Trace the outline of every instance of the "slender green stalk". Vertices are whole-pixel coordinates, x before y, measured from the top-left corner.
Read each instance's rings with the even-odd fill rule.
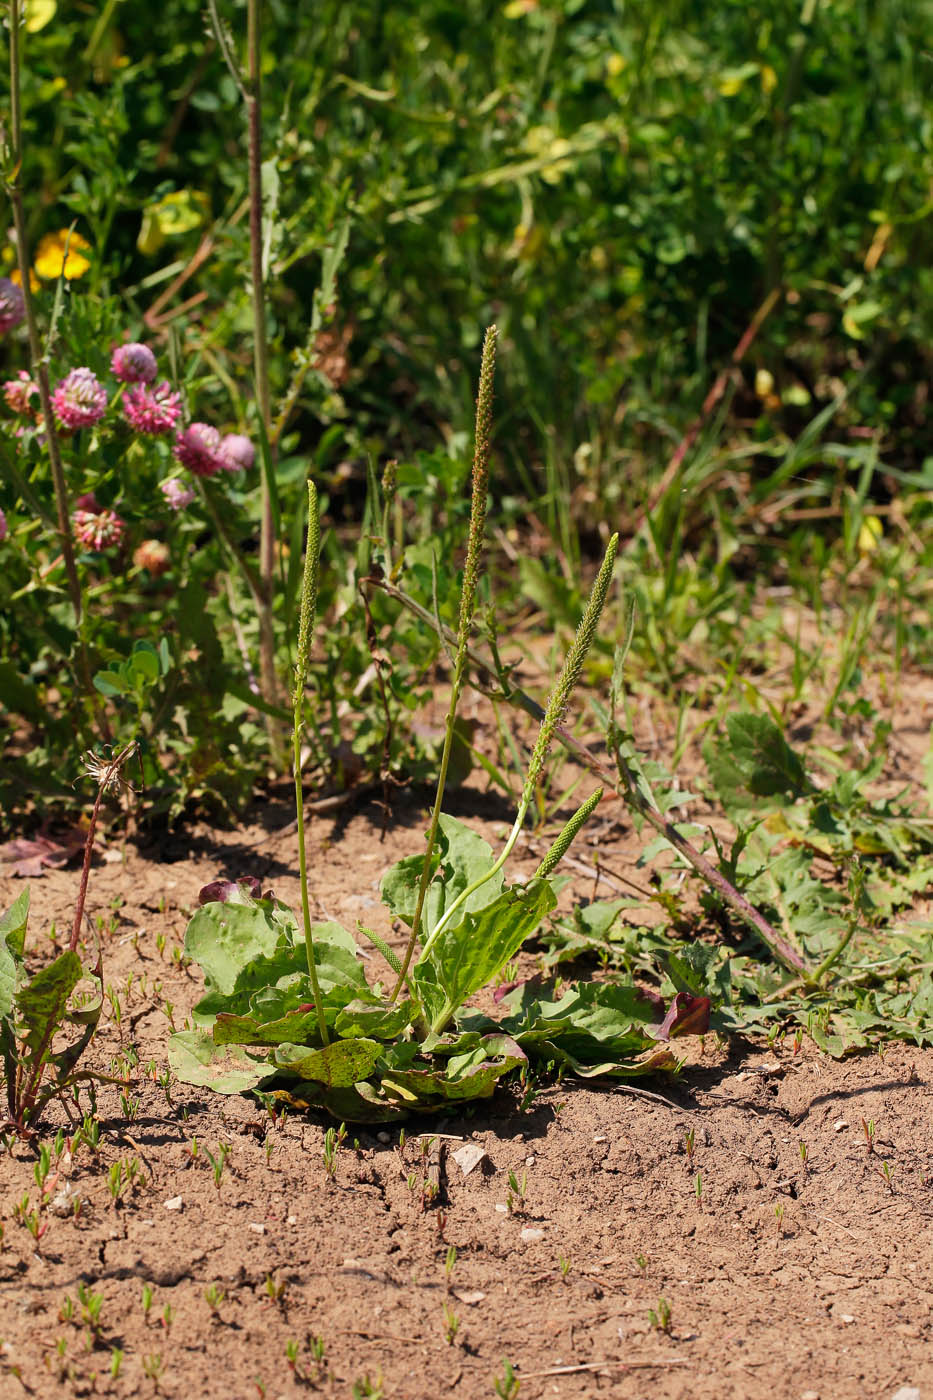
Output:
[[[22,145],[21,64],[20,35],[22,15],[20,0],[11,0],[9,11],[10,65],[11,172],[7,177],[7,187],[12,205],[18,264],[24,301],[31,367],[37,379],[57,511],[58,531],[69,591],[76,622],[80,623],[82,612],[82,596],[77,572],[67,490],[52,404],[47,364],[42,353],[30,281],[30,258],[21,184],[23,150]]]
[[[325,1047],[329,1040],[316,968],[308,888],[303,799],[301,775],[301,744],[303,729],[305,687],[318,590],[320,543],[320,523],[317,493],[313,482],[308,481],[308,530],[302,584],[298,643],[293,698],[293,767],[294,771],[299,869],[303,923],[308,970],[313,992],[320,1036]]]
[[[622,757],[617,755],[619,772],[615,772],[605,761],[597,757],[561,725],[555,731],[556,740],[583,766],[609,785],[635,811],[662,835],[755,933],[776,959],[793,974],[804,973],[809,977],[806,963],[799,953],[764,917],[729,880],[677,831],[676,827],[651,805],[638,788],[635,776]],[[502,668],[479,652],[470,650],[470,660],[475,667],[489,678],[488,692],[523,710],[533,718],[542,719],[545,713],[539,703],[511,681]],[[390,581],[380,578],[371,578],[364,581],[368,586],[377,587],[400,603],[427,625],[436,628],[437,623],[430,611]],[[448,641],[453,639],[453,631],[445,631]],[[795,981],[788,988],[799,984]]]
[[[610,585],[618,544],[618,534],[611,538],[576,634],[548,703],[532,755],[513,826],[502,851],[492,867],[462,891],[446,910],[424,944],[422,958],[428,954],[442,933],[450,924],[455,914],[474,893],[503,868],[519,836],[542,769],[556,732],[562,722],[567,705],[580,677],[585,658],[594,636]]]
[[[475,608],[475,599],[484,532],[488,491],[490,443],[497,329],[493,324],[487,330],[483,346],[477,402],[469,537],[461,592],[456,651],[443,750],[412,927],[399,975],[389,1001],[394,1001],[401,991],[419,938],[426,894],[432,873],[432,864],[454,734],[455,719],[468,659],[469,643]]]
[[[271,414],[268,369],[268,354],[262,257],[261,47],[261,22],[262,0],[248,0],[248,77],[247,92],[249,203],[249,224],[253,317],[254,369],[258,406],[266,441],[271,444]],[[263,472],[261,486],[259,566],[263,603],[259,618],[261,673],[265,697],[275,703],[278,692],[272,614],[275,533],[270,485],[267,472]]]

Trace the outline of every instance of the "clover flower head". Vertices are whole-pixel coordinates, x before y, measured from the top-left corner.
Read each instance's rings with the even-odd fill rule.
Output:
[[[133,553],[133,562],[139,569],[145,569],[154,577],[158,577],[167,571],[171,564],[171,554],[169,548],[164,542],[154,539],[147,539],[142,542]]]
[[[4,277],[0,277],[0,334],[5,333],[20,324],[25,319],[25,301],[22,289],[9,279]]]
[[[80,367],[71,371],[57,386],[52,396],[52,404],[57,418],[61,426],[69,430],[90,426],[99,421],[107,407],[107,394],[94,373],[88,367]]]
[[[177,435],[174,447],[174,454],[177,460],[196,475],[206,477],[216,474],[225,464],[220,454],[221,440],[218,430],[210,425],[196,421]]]
[[[92,491],[81,495],[76,498],[74,502],[74,509],[85,511],[91,513],[100,513],[102,508],[97,500],[96,496]]]
[[[111,508],[95,511],[79,508],[73,511],[71,519],[75,537],[84,548],[96,552],[102,552],[118,545],[124,535],[125,523]]]
[[[167,381],[162,381],[153,387],[143,384],[133,384],[126,392],[123,406],[126,419],[137,432],[154,435],[170,432],[175,426],[181,412],[181,399],[179,394],[173,390]]]
[[[183,509],[193,501],[195,496],[194,491],[178,478],[174,476],[160,483],[160,488],[169,506],[176,511]]]
[[[16,379],[6,381],[3,386],[4,398],[9,408],[15,413],[26,414],[31,411],[30,400],[39,393],[38,386],[32,379],[29,372],[25,370],[20,370]]]
[[[8,532],[8,526],[5,514],[0,507],[0,543],[6,539]]]
[[[112,353],[111,370],[115,377],[124,382],[134,384],[149,384],[155,380],[157,373],[157,365],[155,356],[150,348],[143,344],[134,342],[117,346]]]
[[[249,470],[253,466],[255,459],[255,448],[249,438],[240,434],[228,434],[222,440],[220,446],[220,457],[225,470],[232,472]]]

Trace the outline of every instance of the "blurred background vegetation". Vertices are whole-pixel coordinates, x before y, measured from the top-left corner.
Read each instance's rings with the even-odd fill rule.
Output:
[[[541,494],[563,478],[586,510],[636,507],[770,292],[781,292],[747,356],[731,411],[764,454],[747,469],[767,476],[775,439],[792,437],[845,390],[834,431],[878,434],[884,460],[898,470],[919,470],[930,443],[924,436],[933,308],[933,116],[929,103],[933,9],[912,0],[717,0],[611,0],[322,3],[309,10],[273,0],[264,4],[266,191],[275,216],[268,247],[274,390],[284,393],[307,331],[324,249],[347,233],[333,312],[318,335],[291,433],[323,470],[375,453],[400,455],[466,440],[482,327],[497,320],[503,337],[497,440],[510,491]],[[72,219],[95,249],[94,290],[131,292],[142,314],[209,237],[205,260],[160,311],[217,374],[205,394],[249,393],[243,105],[198,0],[168,0],[157,8],[66,3],[26,40],[27,169],[35,237]],[[219,9],[242,53],[246,4],[223,0]]]
[[[630,666],[674,695],[688,672],[699,696],[716,666],[734,680],[741,650],[779,625],[751,613],[757,583],[788,583],[820,613],[828,585],[849,612],[851,636],[835,695],[858,682],[858,662],[877,622],[890,622],[898,660],[933,661],[928,617],[933,479],[928,397],[933,354],[933,9],[928,0],[561,0],[367,0],[265,1],[262,12],[265,238],[272,393],[281,432],[277,473],[284,525],[281,674],[286,676],[305,473],[316,476],[329,514],[324,589],[334,753],[371,664],[341,524],[378,521],[363,499],[386,461],[396,457],[412,589],[430,604],[432,547],[441,560],[438,605],[452,616],[475,390],[483,327],[499,324],[493,523],[520,568],[505,571],[558,627],[579,615],[582,563],[615,528],[627,542],[619,573],[640,609]],[[32,245],[71,226],[88,244],[88,270],[65,285],[56,353],[104,372],[112,345],[126,333],[153,344],[185,390],[192,417],[257,433],[253,385],[245,118],[242,97],[202,0],[165,0],[157,7],[30,0],[24,44],[25,182]],[[207,737],[222,697],[231,733],[242,737],[249,675],[229,637],[254,652],[254,623],[241,617],[199,516],[192,516],[185,587],[210,598],[220,637],[189,638],[218,674],[187,677]],[[92,663],[116,666],[128,630],[153,646],[186,597],[180,578],[164,595],[128,593]],[[435,652],[409,621],[408,669],[397,659],[388,700],[407,710]],[[366,772],[385,764],[385,716],[375,704],[350,738]],[[246,0],[212,0],[235,55],[245,62]],[[26,621],[7,644],[34,680],[47,670]],[[216,743],[184,793],[208,793],[225,767]],[[370,636],[406,632],[385,599],[374,601]],[[259,492],[233,492],[246,522],[238,541],[250,550]],[[6,340],[4,377],[22,367],[22,348]],[[527,528],[537,531],[535,549],[513,549]],[[193,742],[186,731],[174,743],[177,764]],[[797,637],[797,689],[808,676]],[[560,570],[540,565],[535,554],[557,554]],[[255,726],[253,773],[264,739]]]

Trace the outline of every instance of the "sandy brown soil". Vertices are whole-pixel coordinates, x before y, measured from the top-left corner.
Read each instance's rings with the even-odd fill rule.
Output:
[[[201,993],[200,973],[172,961],[201,884],[219,875],[255,874],[293,905],[297,900],[296,854],[287,805],[271,803],[234,835],[199,827],[140,851],[112,849],[93,869],[89,911],[115,923],[105,935],[105,981],[120,996],[120,1020],[107,1015],[89,1061],[105,1073],[118,1051],[136,1047],[138,1112],[127,1120],[115,1087],[98,1091],[102,1130],[98,1158],[84,1146],[61,1168],[58,1186],[82,1202],[78,1216],[53,1216],[38,1251],[13,1209],[25,1192],[35,1201],[34,1151],[22,1144],[0,1158],[0,1394],[207,1397],[384,1395],[388,1397],[493,1396],[507,1357],[521,1381],[521,1397],[610,1395],[658,1400],[703,1396],[819,1400],[933,1398],[933,1053],[902,1045],[839,1064],[804,1046],[679,1041],[689,1060],[681,1077],[626,1088],[565,1082],[545,1088],[523,1112],[516,1086],[464,1114],[409,1123],[403,1150],[397,1133],[350,1132],[331,1182],[322,1159],[325,1122],[292,1116],[273,1122],[255,1101],[175,1086],[170,1103],[154,1078],[164,1071],[168,1001],[177,1026]],[[401,796],[384,841],[375,803],[314,820],[309,843],[317,915],[388,931],[378,899],[378,879],[395,859],[420,848],[427,794]],[[69,925],[78,877],[73,867],[33,881],[30,947],[45,957],[47,927]],[[619,802],[600,808],[600,857],[610,868],[625,868],[638,848]],[[505,801],[466,790],[449,807],[495,840],[512,814]],[[441,1202],[424,1208],[424,1145],[432,1137],[443,1145]],[[107,1171],[117,1162],[137,1161],[142,1177],[113,1205]],[[81,1324],[80,1286],[103,1295],[98,1336]],[[466,1142],[482,1146],[485,1160],[466,1177],[452,1154]],[[508,1211],[508,1172],[528,1175],[525,1203]],[[230,1146],[219,1188],[205,1154]],[[0,875],[0,907],[12,902],[23,882]],[[65,1118],[53,1107],[42,1128],[47,1142]],[[651,1326],[663,1298],[671,1310],[667,1331]],[[862,1119],[876,1123],[874,1150],[868,1151]],[[295,1373],[285,1350],[290,1339],[300,1344]],[[114,1348],[124,1353],[117,1379],[110,1378]],[[444,1266],[450,1244],[458,1253],[449,1279]],[[148,1318],[141,1303],[146,1283],[153,1289]],[[214,1313],[204,1293],[216,1286]]]

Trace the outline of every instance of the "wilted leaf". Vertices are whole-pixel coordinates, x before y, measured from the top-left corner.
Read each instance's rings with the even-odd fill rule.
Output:
[[[258,1061],[242,1050],[232,1047],[218,1048],[209,1033],[198,1031],[182,1031],[170,1036],[168,1051],[169,1065],[182,1082],[194,1085],[210,1087],[218,1093],[229,1094],[243,1093],[255,1087],[270,1075],[273,1068],[265,1061]]]

